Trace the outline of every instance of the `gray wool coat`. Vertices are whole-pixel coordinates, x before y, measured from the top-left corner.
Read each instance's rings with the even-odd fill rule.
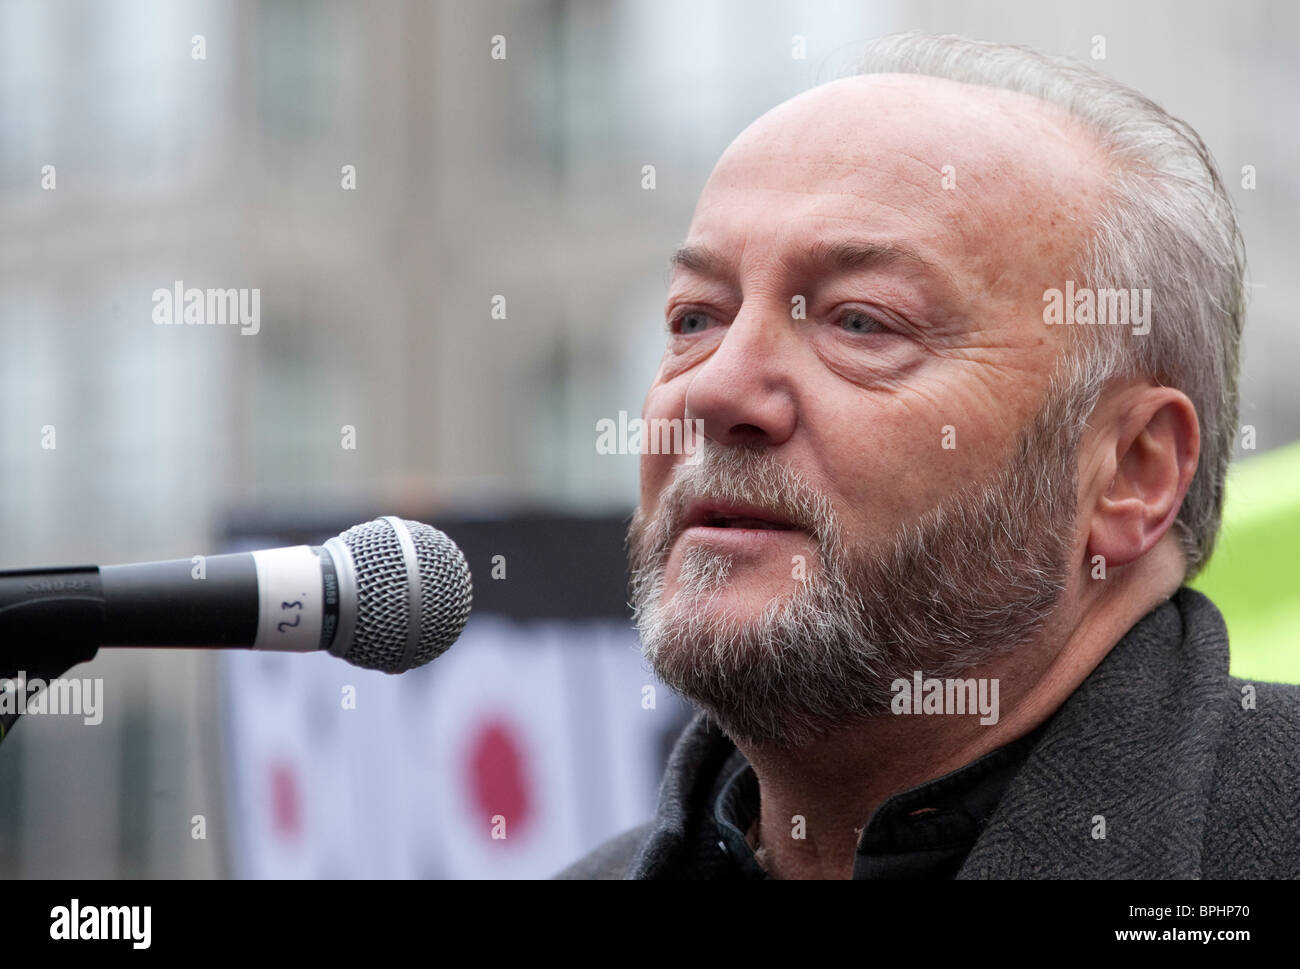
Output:
[[[1300,878],[1300,686],[1245,681],[1229,676],[1228,636],[1220,612],[1204,595],[1184,587],[1136,623],[1051,719],[957,874],[957,878],[1208,879]],[[555,876],[564,879],[633,879],[709,877],[692,864],[716,773],[735,747],[706,716],[698,713],[675,744],[662,785],[656,815],[650,822],[611,839]],[[1105,818],[1105,838],[1096,838],[1096,815]]]

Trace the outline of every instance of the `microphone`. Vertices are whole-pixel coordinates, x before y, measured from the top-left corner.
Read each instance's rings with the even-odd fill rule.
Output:
[[[98,567],[85,566],[0,572],[0,675],[16,660],[30,667],[68,666],[92,658],[100,647],[235,648],[297,652],[325,650],[357,666],[395,674],[426,664],[449,648],[462,632],[471,610],[472,580],[464,555],[451,539],[429,525],[388,516],[349,528],[320,547],[300,546],[168,561]]]

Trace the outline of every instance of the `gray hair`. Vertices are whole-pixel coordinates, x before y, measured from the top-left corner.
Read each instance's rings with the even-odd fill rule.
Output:
[[[1185,580],[1194,576],[1210,558],[1220,524],[1227,470],[1237,430],[1239,350],[1244,314],[1245,251],[1231,200],[1205,144],[1191,127],[1136,91],[1070,59],[1044,55],[1027,48],[975,41],[955,36],[909,34],[887,36],[869,44],[856,73],[913,73],[1024,93],[1061,108],[1094,134],[1114,165],[1106,199],[1095,222],[1091,240],[1072,269],[1080,285],[1095,289],[1151,289],[1150,332],[1137,336],[1127,327],[1095,327],[1096,339],[1083,340],[1083,356],[1069,361],[1077,380],[1095,400],[1103,383],[1115,377],[1144,375],[1185,393],[1197,411],[1201,437],[1200,461],[1175,522],[1185,560]]]

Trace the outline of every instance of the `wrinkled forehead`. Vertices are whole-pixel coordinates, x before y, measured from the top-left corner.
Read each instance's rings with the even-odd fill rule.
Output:
[[[816,238],[851,232],[906,243],[965,279],[999,291],[1015,288],[1031,293],[1058,284],[1088,240],[1093,219],[1104,194],[1108,163],[1097,140],[1058,108],[1027,95],[917,75],[872,75],[843,79],[808,91],[764,114],[736,138],[719,161],[701,195],[689,236],[712,247],[731,248],[751,260],[784,259]]]

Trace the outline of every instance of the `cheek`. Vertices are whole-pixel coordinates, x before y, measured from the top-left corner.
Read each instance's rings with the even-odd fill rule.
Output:
[[[650,512],[656,507],[658,496],[671,479],[674,466],[679,457],[666,453],[658,454],[647,452],[640,455],[640,499],[643,510]],[[677,381],[667,384],[656,384],[648,393],[642,409],[642,420],[681,418],[685,411],[685,382]]]
[[[829,489],[845,503],[841,512],[846,529],[874,531],[897,516],[898,505],[916,485],[906,480],[916,467],[915,442],[918,428],[926,422],[914,409],[903,404],[896,395],[885,393],[857,393],[853,401],[832,409],[828,400],[819,401],[825,407],[817,425],[818,449],[833,459],[826,461],[826,471],[831,480]]]
[[[659,496],[671,481],[674,463],[677,459],[673,455],[644,453],[640,458],[640,478],[641,488],[640,501],[643,512],[651,513],[657,508]]]
[[[804,414],[816,440],[815,449],[826,457],[823,465],[847,533],[865,539],[893,533],[902,523],[914,520],[974,480],[982,480],[990,463],[989,421],[979,419],[979,409],[968,395],[957,393],[951,385],[920,385],[915,387],[860,391],[843,400],[819,397],[813,414]]]

